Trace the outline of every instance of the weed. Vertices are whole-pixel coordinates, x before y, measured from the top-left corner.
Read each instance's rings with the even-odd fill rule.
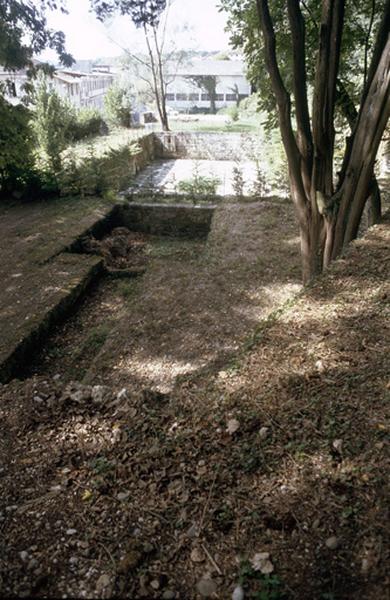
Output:
[[[208,176],[199,174],[199,163],[195,162],[193,173],[193,177],[178,182],[177,189],[180,192],[196,196],[209,195],[215,195],[218,187],[222,181],[218,177],[211,175]]]
[[[103,475],[113,470],[114,466],[108,459],[103,456],[101,456],[91,461],[91,466],[95,474],[99,475]]]
[[[243,560],[240,565],[239,576],[239,581],[241,585],[247,588],[256,586],[256,590],[252,592],[251,597],[257,600],[287,600],[287,595],[283,589],[283,585],[279,577],[275,574],[269,575],[263,575],[260,571],[256,571],[248,560]]]

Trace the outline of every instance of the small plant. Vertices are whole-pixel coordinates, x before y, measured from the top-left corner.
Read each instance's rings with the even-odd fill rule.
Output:
[[[243,196],[244,184],[243,172],[241,166],[240,168],[239,163],[235,163],[237,164],[233,167],[233,178],[232,185],[234,193],[238,196],[241,197]]]
[[[251,593],[251,597],[257,600],[287,600],[287,596],[283,589],[283,585],[279,577],[275,574],[267,575],[263,574],[259,571],[255,570],[252,565],[248,560],[243,560],[240,565],[239,580],[240,584],[244,587],[255,587],[256,589]]]
[[[197,161],[195,164],[192,178],[178,182],[177,189],[180,192],[196,196],[201,195],[215,195],[218,187],[222,181],[218,177],[210,175],[210,176],[201,175],[199,172],[199,164]]]
[[[91,466],[96,475],[103,475],[113,470],[114,466],[108,459],[103,456],[101,456],[91,461]]]
[[[266,180],[265,175],[262,169],[258,160],[255,160],[255,178],[252,185],[251,194],[255,196],[263,196],[266,190]]]

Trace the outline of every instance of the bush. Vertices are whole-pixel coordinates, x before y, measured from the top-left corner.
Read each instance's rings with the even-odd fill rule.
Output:
[[[115,149],[110,149],[98,156],[91,144],[86,155],[80,158],[72,150],[63,161],[63,167],[58,174],[58,181],[61,195],[103,195],[110,191],[116,192],[131,184],[132,178],[130,166],[132,162],[132,158],[138,149],[138,146],[133,144],[127,144]]]
[[[35,175],[33,153],[34,145],[33,134],[30,125],[30,112],[24,107],[20,105],[12,106],[0,95],[0,194],[3,195],[13,192],[20,195],[24,192]]]
[[[105,112],[108,122],[115,126],[131,127],[131,102],[128,93],[125,89],[113,84],[108,90],[104,99]]]
[[[96,136],[107,132],[107,126],[102,116],[98,110],[94,108],[82,108],[75,113],[75,117],[69,128],[69,137],[74,141],[79,141],[86,138]]]

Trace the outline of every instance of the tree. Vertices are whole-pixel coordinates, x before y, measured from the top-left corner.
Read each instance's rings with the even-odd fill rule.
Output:
[[[211,114],[216,114],[216,97],[217,77],[213,75],[189,75],[185,77],[195,86],[199,88],[209,96],[210,104],[210,110]]]
[[[144,61],[142,57],[126,51],[133,59],[143,65],[151,75],[151,85],[162,128],[165,132],[169,130],[168,116],[166,106],[166,95],[167,83],[165,79],[164,64],[164,50],[166,31],[166,19],[162,22],[161,17],[170,4],[170,0],[91,0],[91,4],[99,19],[103,21],[118,11],[122,15],[129,15],[136,27],[143,29],[147,49],[148,61]]]
[[[234,44],[243,46],[250,68],[250,74],[257,88],[262,91],[262,108],[276,113],[288,162],[291,195],[295,206],[300,229],[303,276],[305,282],[320,273],[343,249],[357,235],[364,207],[369,198],[378,194],[373,172],[376,155],[390,112],[389,93],[390,71],[390,0],[355,0],[351,3],[340,0],[324,0],[320,3],[313,0],[247,0],[243,3],[235,0],[223,0],[223,7],[229,11]],[[335,178],[336,123],[340,115],[347,119],[352,131],[347,137],[339,172]],[[267,81],[260,69],[264,62],[267,75]],[[372,44],[372,35],[376,29],[376,42]],[[313,98],[311,112],[309,108],[310,94]],[[259,61],[263,53],[265,62]],[[266,95],[272,89],[272,97]],[[358,63],[362,58],[363,67]]]
[[[67,146],[71,138],[70,128],[76,120],[75,110],[67,102],[63,100],[55,90],[49,88],[46,78],[42,78],[34,94],[34,117],[32,121],[33,129],[37,143],[54,172],[58,172],[61,167],[61,153]]]
[[[117,85],[112,85],[106,93],[104,100],[105,111],[108,121],[114,125],[118,125],[126,127],[130,127],[131,119],[131,104],[128,92],[126,89]]]
[[[40,69],[50,69],[47,64],[38,64],[34,63],[33,57],[41,52],[46,48],[50,48],[56,51],[62,64],[69,67],[74,59],[65,51],[65,37],[63,32],[48,29],[45,13],[46,9],[60,8],[61,12],[66,12],[61,0],[57,3],[53,0],[42,0],[38,2],[14,0],[6,0],[0,3],[0,63],[6,71],[12,71],[27,68],[28,74],[32,76]]]
[[[65,38],[62,32],[52,30],[48,28],[45,13],[47,9],[53,9],[58,7],[65,12],[61,1],[43,0],[39,2],[12,0],[3,0],[0,4],[0,64],[5,70],[10,72],[22,69],[26,69],[28,77],[33,77],[40,70],[51,72],[53,68],[46,64],[34,62],[34,55],[38,54],[46,48],[54,49],[57,53],[62,64],[69,66],[73,61],[72,57],[65,51]],[[0,85],[0,193],[19,192],[27,188],[30,181],[36,177],[33,158],[33,134],[30,124],[30,114],[26,107],[20,105],[14,106],[7,101],[6,95],[15,93],[12,82],[7,81]]]

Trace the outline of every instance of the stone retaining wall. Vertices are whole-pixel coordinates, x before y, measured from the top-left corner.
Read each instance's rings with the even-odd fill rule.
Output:
[[[186,158],[191,159],[226,160],[249,160],[253,154],[253,148],[257,140],[256,136],[246,133],[226,133],[186,132],[154,132],[154,138],[155,156],[158,158],[169,159],[179,159]]]
[[[208,206],[193,206],[182,204],[172,204],[168,205],[152,203],[131,203],[120,207],[122,224],[133,231],[140,231],[156,235],[166,235],[185,238],[206,238],[210,230],[212,217],[215,207],[210,205]]]

